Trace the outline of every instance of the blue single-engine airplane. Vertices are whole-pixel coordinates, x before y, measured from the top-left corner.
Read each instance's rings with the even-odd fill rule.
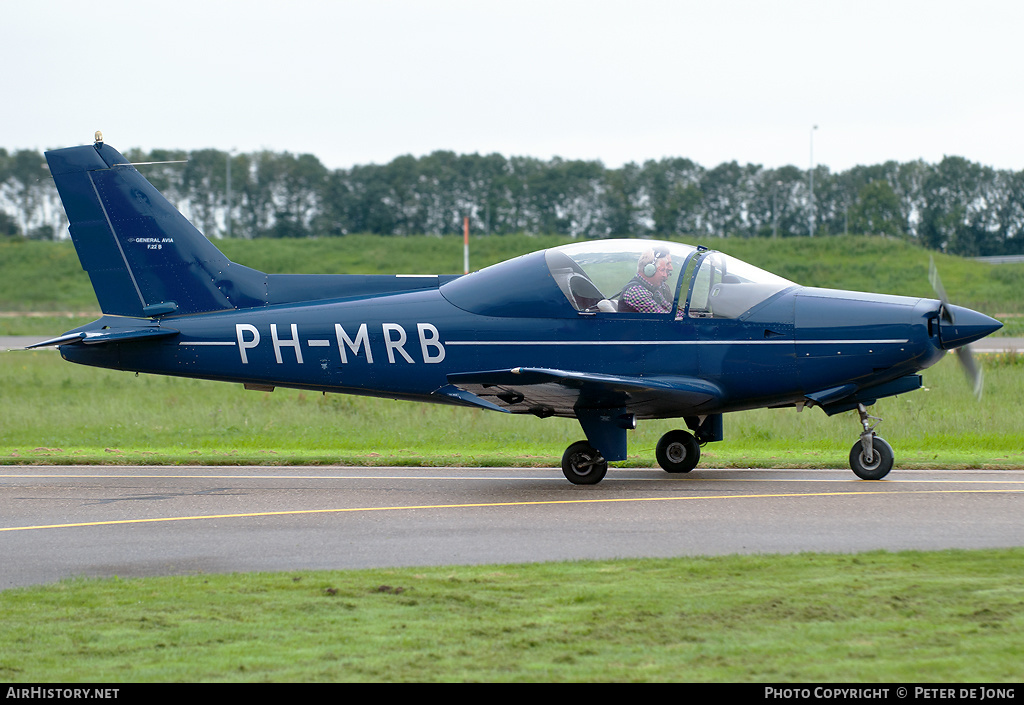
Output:
[[[45,152],[47,162],[66,211],[81,264],[90,275],[103,315],[96,321],[38,345],[57,345],[65,360],[98,367],[241,383],[248,389],[269,391],[281,387],[460,405],[506,413],[577,418],[587,439],[570,445],[561,459],[564,476],[573,484],[597,484],[606,475],[608,462],[627,458],[627,432],[643,419],[682,418],[688,430],[671,430],[657,443],[656,460],[669,473],[687,473],[698,464],[701,444],[723,440],[723,413],[765,407],[820,407],[829,415],[856,409],[863,429],[850,452],[850,466],[861,479],[885,478],[894,463],[892,447],[875,434],[867,407],[879,399],[919,389],[922,371],[956,348],[980,391],[980,376],[965,346],[1002,327],[998,320],[947,302],[942,292],[937,300],[803,287],[709,248],[646,240],[591,240],[531,253],[464,276],[316,275],[269,275],[230,261],[156,190],[127,159],[97,136],[95,144]]]

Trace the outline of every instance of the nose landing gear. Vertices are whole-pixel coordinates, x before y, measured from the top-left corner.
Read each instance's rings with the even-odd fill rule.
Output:
[[[883,419],[868,414],[866,407],[859,403],[857,408],[863,430],[860,435],[860,439],[851,449],[849,459],[851,468],[858,477],[865,480],[879,480],[885,477],[891,470],[894,462],[894,453],[889,443],[876,435],[870,421],[879,422]]]

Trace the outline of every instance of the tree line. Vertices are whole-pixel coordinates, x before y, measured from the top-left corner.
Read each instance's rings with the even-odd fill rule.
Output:
[[[883,234],[915,240],[929,248],[965,256],[1024,253],[1024,173],[993,169],[959,157],[945,157],[938,165],[919,161],[861,166],[833,174],[824,164],[815,168],[812,194],[808,170],[790,166],[775,168],[729,162],[708,169],[686,158],[668,158],[610,168],[597,161],[510,157],[438,151],[422,157],[401,156],[386,164],[329,170],[314,155],[271,152],[236,154],[213,150],[133,150],[124,153],[133,163],[158,162],[137,168],[208,237],[303,237],[371,233],[396,236],[461,233],[465,216],[476,234],[536,233],[585,238],[677,236],[696,242],[723,236],[766,237],[823,236],[847,233]],[[48,240],[66,237],[66,219],[41,153],[32,150],[0,151],[0,235]]]

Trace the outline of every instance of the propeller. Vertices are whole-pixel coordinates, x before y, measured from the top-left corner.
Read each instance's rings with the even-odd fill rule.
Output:
[[[929,281],[940,302],[939,316],[940,320],[940,340],[942,340],[943,322],[951,328],[956,326],[956,308],[963,312],[968,310],[950,305],[949,300],[938,273],[933,257],[929,255]],[[972,353],[969,344],[964,344],[954,347],[959,362],[972,387],[975,397],[980,401],[983,389],[983,374]],[[953,347],[956,343],[955,339],[950,341],[949,347]],[[949,349],[944,343],[943,348]]]

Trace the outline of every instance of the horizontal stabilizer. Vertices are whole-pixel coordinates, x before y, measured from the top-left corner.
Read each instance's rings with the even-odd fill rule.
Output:
[[[179,331],[167,328],[154,328],[131,328],[107,329],[92,331],[81,331],[67,334],[28,346],[26,349],[75,344],[84,344],[88,345],[99,344],[132,342],[144,340],[150,340],[177,335]]]

